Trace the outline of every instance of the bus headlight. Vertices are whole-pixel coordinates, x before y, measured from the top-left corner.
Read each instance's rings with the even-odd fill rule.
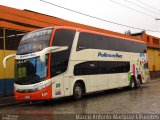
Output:
[[[45,85],[38,87],[37,90],[41,90],[45,88]]]
[[[50,83],[45,84],[37,88],[37,90],[41,90],[50,86],[51,85],[51,81]]]

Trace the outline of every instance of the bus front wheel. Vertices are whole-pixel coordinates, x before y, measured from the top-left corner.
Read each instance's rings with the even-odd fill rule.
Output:
[[[73,98],[76,100],[80,100],[82,98],[83,92],[82,85],[79,83],[75,83],[73,90]]]

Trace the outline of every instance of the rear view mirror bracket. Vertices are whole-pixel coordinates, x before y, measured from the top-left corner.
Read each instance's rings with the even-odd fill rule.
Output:
[[[7,56],[3,59],[3,67],[6,68],[6,64],[7,60],[11,58],[16,56],[16,54],[11,54]]]

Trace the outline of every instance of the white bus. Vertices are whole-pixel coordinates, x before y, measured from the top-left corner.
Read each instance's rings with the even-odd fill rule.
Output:
[[[141,83],[145,83],[150,80],[147,59],[146,49],[146,45],[144,42],[129,38],[125,37],[122,37],[110,34],[104,34],[96,32],[75,28],[60,26],[54,26],[56,27],[46,28],[34,31],[27,34],[23,37],[18,47],[16,55],[10,55],[5,58],[3,62],[5,67],[8,58],[15,56],[15,79],[14,88],[15,98],[18,100],[48,100],[56,98],[68,96],[72,96],[76,99],[81,99],[83,95],[87,93],[116,88],[129,86],[131,88],[139,88]]]

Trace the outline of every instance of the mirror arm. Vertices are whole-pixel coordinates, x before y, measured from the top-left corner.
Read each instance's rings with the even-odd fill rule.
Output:
[[[41,55],[40,54],[40,59],[42,62],[45,61],[45,54],[50,53],[57,52],[58,51],[62,51],[68,49],[68,46],[60,46],[62,47],[58,46],[53,46],[55,47],[50,47],[43,49]]]
[[[8,59],[16,56],[16,54],[12,54],[7,56],[3,59],[3,67],[6,68],[6,63]]]

